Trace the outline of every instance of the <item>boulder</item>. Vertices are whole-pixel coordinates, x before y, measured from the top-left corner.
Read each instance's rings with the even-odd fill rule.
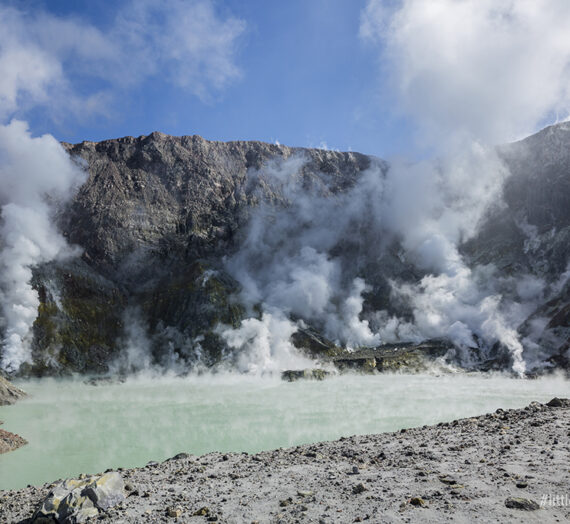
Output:
[[[525,511],[534,511],[540,509],[539,504],[532,500],[523,498],[514,497],[510,497],[505,500],[505,506],[510,509],[517,509]]]
[[[51,523],[56,522],[66,524],[80,523],[97,516],[101,510],[104,511],[120,503],[126,498],[123,480],[118,472],[110,472],[102,475],[67,480],[55,487],[41,504],[32,517],[32,523]]]
[[[565,407],[570,406],[570,399],[568,399],[555,397],[549,401],[546,405],[550,407]]]

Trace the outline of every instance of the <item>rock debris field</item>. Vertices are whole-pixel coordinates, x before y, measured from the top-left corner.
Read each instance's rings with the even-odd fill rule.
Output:
[[[497,411],[491,414],[392,433],[345,438],[335,441],[251,454],[213,453],[199,457],[182,453],[162,463],[150,463],[138,469],[109,471],[104,474],[0,493],[0,522],[74,522],[89,521],[118,523],[175,522],[281,523],[300,522],[330,523],[369,522],[569,522],[570,516],[570,399],[554,399],[545,405],[534,402],[522,409]]]

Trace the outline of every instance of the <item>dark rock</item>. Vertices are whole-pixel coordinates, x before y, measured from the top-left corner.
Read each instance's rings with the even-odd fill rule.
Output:
[[[299,380],[323,380],[333,374],[329,371],[317,368],[313,369],[295,370],[287,370],[282,372],[281,377],[285,381],[293,382]]]
[[[353,485],[352,492],[354,494],[360,494],[366,491],[368,491],[368,489],[363,483],[359,483],[354,486]]]
[[[375,348],[360,349],[356,351],[339,353],[331,359],[334,365],[341,371],[356,371],[365,373],[380,372],[391,372],[402,371],[410,373],[418,373],[427,370],[427,363],[445,355],[451,347],[448,342],[436,340],[416,344],[406,343],[388,344]]]
[[[341,371],[348,371],[346,370],[357,371],[363,373],[371,373],[375,371],[377,363],[375,357],[368,357],[350,356],[348,357],[336,357],[333,361],[335,366]]]
[[[457,482],[454,478],[447,476],[443,476],[439,477],[439,479],[442,483],[450,485],[454,485],[458,483]]]
[[[517,509],[527,511],[532,511],[540,509],[539,504],[534,501],[524,498],[510,497],[505,500],[505,507],[512,509]]]
[[[554,398],[545,404],[550,407],[559,407],[570,406],[570,399],[561,399],[557,397]]]
[[[183,453],[179,453],[167,460],[180,460],[185,459],[190,457],[191,456],[187,453],[181,452]]]
[[[316,330],[310,327],[299,327],[295,333],[291,337],[291,341],[295,347],[311,358],[333,357],[337,355],[342,354],[344,350],[329,340]]]
[[[94,377],[84,380],[85,385],[98,386],[103,386],[115,384],[123,384],[127,379],[123,376],[106,376],[102,377]]]

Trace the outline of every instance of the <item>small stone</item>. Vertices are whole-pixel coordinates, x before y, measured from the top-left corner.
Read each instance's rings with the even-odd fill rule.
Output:
[[[420,507],[425,507],[426,505],[425,501],[422,498],[418,497],[414,497],[410,499],[410,504]]]
[[[438,478],[441,482],[449,485],[453,485],[457,484],[456,480],[454,478],[446,476],[442,476]]]
[[[510,497],[505,500],[505,507],[512,509],[517,509],[527,511],[532,511],[537,510],[540,508],[539,504],[532,500],[527,499],[523,498],[514,497]]]
[[[564,404],[563,400],[557,397],[555,397],[549,401],[546,405],[550,407],[562,407]]]
[[[352,474],[357,475],[355,474],[360,474],[359,468],[357,466],[353,466],[352,469]]]
[[[209,508],[204,506],[194,512],[193,516],[207,516],[210,514],[210,510]]]
[[[182,513],[182,509],[179,507],[168,507],[167,510],[167,515],[172,518],[176,518],[180,517]]]
[[[309,497],[315,494],[314,493],[313,491],[298,491],[297,494],[298,496],[303,497]]]
[[[516,483],[516,487],[519,488],[526,488],[528,487],[528,483],[524,481],[520,481]]]
[[[358,483],[353,487],[352,492],[354,494],[359,494],[364,492],[368,490],[368,488],[362,483]]]
[[[279,506],[281,507],[285,507],[291,504],[292,502],[292,498],[290,497],[286,499],[284,499],[279,501]]]

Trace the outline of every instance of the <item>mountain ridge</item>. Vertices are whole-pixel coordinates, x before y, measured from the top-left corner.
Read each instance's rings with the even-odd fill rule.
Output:
[[[33,364],[24,368],[23,373],[106,372],[124,356],[129,321],[141,326],[141,336],[150,340],[151,361],[167,367],[173,361],[210,366],[233,357],[220,334],[219,325],[238,327],[252,313],[251,306],[239,302],[241,284],[225,270],[224,259],[238,250],[253,213],[264,203],[288,207],[284,177],[277,189],[267,177],[267,171],[299,158],[296,174],[299,190],[337,199],[351,190],[373,166],[383,177],[390,166],[382,160],[358,153],[283,146],[256,141],[211,142],[197,135],[173,137],[156,131],[148,135],[63,145],[70,155],[86,165],[90,176],[71,202],[57,213],[58,224],[68,242],[83,249],[82,257],[45,264],[34,269],[33,286],[40,296],[40,306],[33,330]],[[564,273],[569,256],[570,216],[563,199],[570,196],[570,125],[558,124],[520,142],[498,148],[511,170],[504,189],[504,205],[496,208],[482,226],[479,234],[460,247],[470,263],[494,263],[503,276],[523,271],[552,283]],[[383,248],[354,259],[360,248],[350,237],[334,248],[346,265],[356,261],[355,276],[370,275],[361,316],[378,308],[409,317],[409,312],[390,298],[390,281],[417,282],[425,273],[405,262],[394,239],[385,240]],[[559,294],[543,301],[534,311],[549,316],[541,343],[551,345],[541,358],[556,357],[556,366],[568,366],[564,348],[568,346],[568,286],[562,286]],[[521,212],[530,229],[520,228]],[[561,342],[556,348],[552,337]]]

